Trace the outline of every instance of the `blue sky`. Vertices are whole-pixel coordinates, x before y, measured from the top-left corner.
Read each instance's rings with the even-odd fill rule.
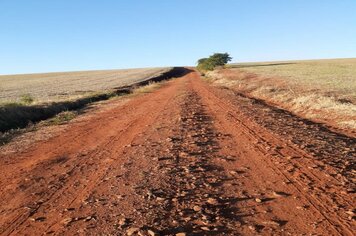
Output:
[[[229,52],[236,61],[260,61],[294,59],[356,57],[356,0],[350,0],[148,0],[18,0],[0,0],[0,74],[105,69],[181,65],[194,65],[197,59],[207,56],[215,52]]]

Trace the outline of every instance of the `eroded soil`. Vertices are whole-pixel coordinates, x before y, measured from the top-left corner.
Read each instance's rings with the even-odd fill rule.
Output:
[[[323,126],[307,121],[227,89],[213,87],[203,81],[197,73],[193,72],[185,76],[171,81],[155,92],[134,98],[127,102],[120,103],[79,122],[74,122],[67,127],[65,132],[59,133],[44,141],[39,141],[24,150],[0,154],[0,189],[0,235],[7,235],[227,235],[352,235],[355,230],[355,139],[329,130]]]

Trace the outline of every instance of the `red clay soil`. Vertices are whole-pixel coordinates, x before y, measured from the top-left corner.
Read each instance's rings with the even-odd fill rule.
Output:
[[[213,235],[353,235],[356,229],[355,218],[355,171],[354,167],[355,139],[335,133],[317,125],[285,113],[225,89],[213,87],[203,81],[195,71],[183,77],[168,82],[155,92],[134,98],[129,101],[94,115],[89,119],[79,123],[73,122],[66,131],[44,141],[39,141],[21,152],[0,154],[0,235],[6,235]]]

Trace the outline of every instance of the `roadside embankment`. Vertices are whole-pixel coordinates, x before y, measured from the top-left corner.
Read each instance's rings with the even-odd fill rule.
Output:
[[[6,104],[0,107],[0,132],[6,132],[12,129],[16,129],[25,128],[27,125],[51,118],[64,111],[70,111],[80,109],[94,102],[105,100],[115,96],[119,96],[131,93],[137,87],[148,85],[149,83],[158,82],[181,76],[189,72],[189,69],[181,67],[173,67],[173,68],[155,77],[144,79],[138,82],[126,86],[114,88],[110,90],[83,97],[73,100],[32,105],[28,105],[19,103],[12,103]]]
[[[326,86],[326,81],[321,78],[310,78],[302,77],[303,79],[296,77],[268,76],[245,71],[245,68],[229,68],[225,69],[221,69],[210,72],[206,75],[213,84],[230,88],[249,97],[262,100],[272,105],[289,111],[301,117],[325,124],[348,134],[356,135],[356,105],[354,102],[355,97],[351,92],[347,93],[347,91],[340,86],[334,86],[332,90],[330,85]],[[351,87],[352,82],[350,79],[349,83]],[[328,79],[332,82],[334,80]]]

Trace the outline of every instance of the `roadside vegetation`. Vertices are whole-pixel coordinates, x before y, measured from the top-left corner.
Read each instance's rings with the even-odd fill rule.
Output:
[[[132,93],[133,95],[144,94],[149,93],[161,87],[162,86],[162,82],[150,82],[148,85],[135,88]]]
[[[78,110],[84,108],[92,103],[117,97],[121,97],[123,95],[135,95],[149,93],[158,88],[163,84],[160,82],[188,72],[184,69],[179,67],[174,67],[167,71],[156,75],[155,77],[149,77],[141,80],[128,86],[121,87],[100,92],[93,92],[90,94],[74,99],[69,99],[64,101],[41,103],[36,102],[30,94],[25,94],[20,96],[20,100],[17,102],[4,103],[0,105],[0,144],[6,143],[16,136],[24,132],[31,131],[37,129],[36,123],[39,123],[39,126],[46,125],[57,125],[65,123],[76,117],[78,114]]]
[[[66,111],[70,111],[79,109],[89,104],[97,101],[109,99],[109,98],[120,94],[120,90],[116,93],[109,91],[110,92],[94,93],[91,95],[83,97],[78,99],[60,102],[56,102],[43,104],[39,104],[23,103],[24,102],[16,103],[11,103],[0,106],[0,132],[5,132],[11,129],[24,128],[29,124],[33,123],[50,118],[62,112]]]
[[[197,61],[197,69],[203,74],[204,74],[209,71],[211,71],[219,67],[222,67],[232,60],[232,57],[227,53],[216,53],[206,58],[202,58]]]
[[[0,132],[0,146],[9,142],[14,138],[22,134],[29,132],[35,131],[44,126],[61,125],[67,123],[71,120],[78,116],[78,114],[81,112],[77,111],[63,111],[53,117],[46,120],[40,121],[39,123],[35,123],[29,122],[26,126],[25,128],[20,128],[7,130],[6,132]]]
[[[44,126],[61,125],[67,123],[78,116],[82,112],[79,110],[96,101],[126,97],[121,95],[135,96],[141,94],[149,93],[161,87],[162,82],[150,82],[148,85],[140,86],[131,90],[123,91],[120,93],[109,92],[100,94],[95,94],[84,99],[70,101],[58,103],[51,103],[44,107],[42,106],[30,106],[30,104],[18,103],[14,103],[10,106],[8,105],[0,108],[0,145],[6,144],[15,137],[26,132],[34,131]],[[36,121],[40,121],[37,124]]]
[[[335,127],[345,129],[356,130],[356,59],[335,59],[331,60],[318,60],[256,63],[248,63],[234,64],[230,65],[228,69],[218,69],[208,74],[215,83],[231,87],[238,91],[274,104],[304,117],[330,124]]]
[[[29,105],[33,103],[34,102],[34,98],[29,94],[23,94],[25,95],[21,95],[20,100],[20,102],[26,105]]]

